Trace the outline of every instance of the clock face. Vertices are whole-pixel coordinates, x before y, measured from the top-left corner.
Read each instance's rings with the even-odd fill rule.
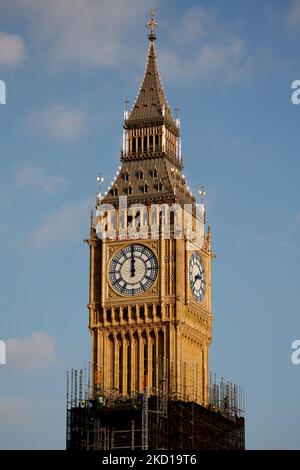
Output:
[[[148,290],[152,285],[157,277],[158,269],[158,263],[155,255],[147,246],[136,244],[131,244],[119,251],[113,258],[109,267],[109,276],[111,284],[116,291],[124,295],[129,295],[133,296]]]
[[[201,257],[197,252],[193,252],[190,261],[189,272],[190,284],[193,295],[196,301],[198,302],[202,301],[205,295],[205,275],[204,266]]]

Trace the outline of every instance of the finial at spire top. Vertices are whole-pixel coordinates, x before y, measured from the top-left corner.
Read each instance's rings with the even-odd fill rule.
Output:
[[[128,108],[129,102],[128,95],[126,95],[124,103],[124,121],[126,121],[128,117],[129,113],[128,112]]]
[[[147,23],[147,25],[146,25],[150,32],[149,31],[148,37],[150,41],[154,41],[156,38],[155,30],[158,26],[158,24],[154,18],[154,9],[151,9],[150,12],[150,19]]]

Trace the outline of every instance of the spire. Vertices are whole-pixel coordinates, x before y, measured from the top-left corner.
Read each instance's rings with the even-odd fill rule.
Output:
[[[145,73],[138,95],[131,109],[128,111],[128,98],[125,102],[121,159],[122,164],[101,202],[119,206],[119,197],[126,196],[131,203],[169,203],[178,202],[182,204],[190,204],[195,202],[195,197],[191,192],[181,171],[183,167],[181,152],[180,123],[177,108],[175,120],[172,115],[163,88],[160,77],[157,62],[155,46],[157,24],[152,10],[150,14],[150,19],[147,24],[149,44],[147,61]]]
[[[147,24],[149,31],[148,37],[150,42],[148,50],[148,56],[145,74],[138,95],[130,113],[125,121],[125,127],[128,128],[142,126],[148,126],[166,124],[175,135],[179,135],[179,130],[173,117],[163,89],[159,73],[154,42],[156,38],[155,31],[157,27],[157,23],[154,18],[154,11],[152,9],[150,15],[150,19]]]

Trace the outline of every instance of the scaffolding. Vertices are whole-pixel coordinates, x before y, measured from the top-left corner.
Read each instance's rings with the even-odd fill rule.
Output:
[[[217,383],[216,374],[209,388],[209,402],[206,407],[193,400],[192,394],[169,394],[168,380],[164,378],[160,379],[158,388],[149,390],[145,386],[144,393],[134,393],[130,395],[120,395],[117,390],[96,390],[92,388],[91,367],[90,363],[83,369],[67,371],[67,430],[66,434],[67,444],[67,449],[78,451],[83,450],[144,449],[166,450],[189,449],[244,449],[245,444],[244,423],[244,414],[245,396],[243,390],[230,382],[225,382],[223,378]]]
[[[245,404],[245,392],[242,388],[231,382],[225,382],[223,378],[218,382],[217,379],[216,374],[214,374],[214,381],[212,382],[211,374],[210,377],[209,400],[209,408],[214,411],[219,412],[225,416],[231,418],[244,416]]]

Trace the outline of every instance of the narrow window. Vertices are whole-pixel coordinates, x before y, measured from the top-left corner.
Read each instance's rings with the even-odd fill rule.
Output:
[[[107,322],[111,322],[111,310],[109,309],[107,309],[106,314]]]
[[[132,140],[132,153],[135,153],[136,151],[136,140],[135,136]]]
[[[149,147],[151,151],[153,148],[153,137],[154,136],[150,135],[149,140]]]
[[[137,211],[135,215],[136,228],[140,228],[141,224],[140,211]]]
[[[170,225],[173,226],[174,224],[174,217],[175,219],[174,215],[174,211],[171,211],[170,214]]]

